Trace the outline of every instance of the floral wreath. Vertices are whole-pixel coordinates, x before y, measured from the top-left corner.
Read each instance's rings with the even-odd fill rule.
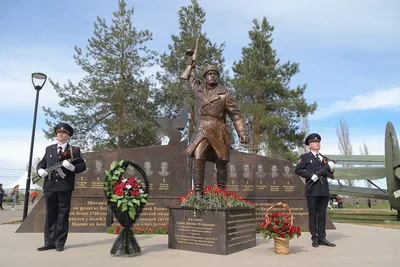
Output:
[[[111,165],[109,170],[105,170],[106,176],[104,183],[104,189],[107,200],[108,198],[108,203],[119,221],[121,222],[121,214],[128,213],[132,223],[139,217],[138,216],[145,204],[147,204],[147,200],[149,193],[149,186],[146,173],[139,165],[131,161],[122,160],[118,162],[114,161]],[[134,177],[132,176],[127,178],[123,176],[123,174],[129,165],[135,168],[139,173],[141,177]]]

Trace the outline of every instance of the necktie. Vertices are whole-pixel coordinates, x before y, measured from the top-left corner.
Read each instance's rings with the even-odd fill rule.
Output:
[[[317,153],[316,156],[317,159],[320,164],[321,162],[321,160],[319,156],[321,154]]]
[[[61,155],[62,149],[62,147],[60,145],[58,148],[58,155]]]

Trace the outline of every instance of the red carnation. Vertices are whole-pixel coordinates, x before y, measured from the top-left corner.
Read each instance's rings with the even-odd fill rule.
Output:
[[[135,190],[131,190],[133,191],[130,191],[132,196],[135,197],[139,196],[139,191]]]
[[[114,187],[114,193],[118,196],[122,196],[124,194],[124,190],[120,187],[116,187],[115,189]]]

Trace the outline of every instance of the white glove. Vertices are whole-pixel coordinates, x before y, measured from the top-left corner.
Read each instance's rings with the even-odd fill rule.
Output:
[[[76,170],[75,169],[75,166],[68,161],[66,160],[65,159],[62,163],[63,167],[64,167],[69,170],[72,171]]]
[[[41,170],[40,168],[37,172],[39,176],[43,178],[47,176],[48,174],[45,170],[41,168]]]
[[[328,164],[330,168],[331,171],[334,171],[335,167],[335,163],[333,161],[329,161]]]
[[[320,178],[316,175],[314,173],[311,178],[311,180],[313,180],[315,182]]]

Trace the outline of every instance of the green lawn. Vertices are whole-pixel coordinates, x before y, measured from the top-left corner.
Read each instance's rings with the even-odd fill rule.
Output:
[[[386,210],[390,211],[390,205],[388,204],[372,204],[371,207],[371,209],[388,209]],[[344,204],[344,208],[347,209],[356,209],[356,206],[352,204]],[[360,204],[359,207],[360,205],[359,209],[368,209],[368,208],[367,204]]]
[[[400,221],[396,221],[397,211],[393,210],[387,209],[383,206],[370,209],[366,208],[354,209],[334,209],[328,211],[328,215],[334,223],[349,223],[354,224],[374,226],[387,228],[400,229]]]

